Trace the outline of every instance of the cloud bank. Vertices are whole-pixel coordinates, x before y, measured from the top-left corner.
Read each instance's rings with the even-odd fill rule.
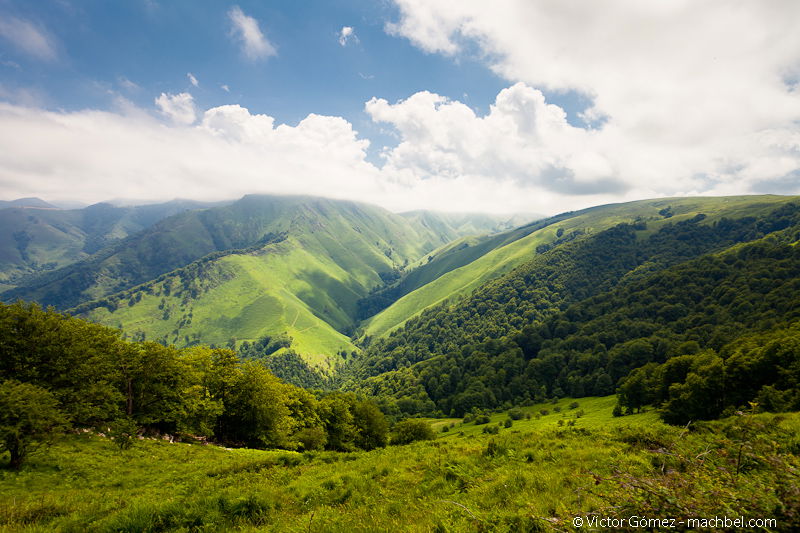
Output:
[[[42,196],[48,199],[97,201],[115,197],[166,199],[177,196],[210,199],[232,198],[247,193],[305,193],[373,202],[395,210],[422,208],[453,210],[558,212],[609,202],[664,196],[769,193],[800,194],[800,34],[792,26],[800,17],[800,3],[775,0],[758,2],[646,3],[615,0],[596,6],[592,3],[508,1],[499,6],[471,0],[448,1],[397,0],[401,17],[385,29],[429,53],[476,57],[509,82],[483,116],[465,104],[425,90],[393,103],[377,95],[363,106],[368,119],[397,135],[397,146],[383,148],[379,165],[366,156],[369,145],[344,118],[310,114],[296,125],[276,124],[273,118],[232,104],[200,110],[189,92],[160,94],[152,110],[130,107],[118,112],[95,111],[60,112],[0,103],[0,189],[5,197]],[[246,54],[254,60],[275,53],[255,20],[233,7],[228,15]],[[578,92],[590,103],[577,122],[546,99],[545,92]],[[355,36],[344,27],[338,37]]]
[[[581,115],[589,126],[576,132],[562,124],[554,129],[539,129],[543,135],[536,143],[539,172],[531,161],[531,179],[556,184],[564,178],[576,194],[586,190],[622,190],[665,194],[753,192],[756,183],[784,179],[786,192],[799,192],[796,180],[788,179],[799,166],[798,151],[800,132],[800,32],[795,31],[800,15],[800,3],[789,0],[750,2],[707,1],[637,2],[618,0],[600,3],[509,0],[498,5],[472,0],[430,2],[426,0],[396,0],[402,16],[386,28],[389,33],[407,38],[423,51],[457,57],[478,48],[480,60],[505,79],[545,90],[580,93],[592,103]],[[495,146],[504,151],[520,139],[515,136]]]

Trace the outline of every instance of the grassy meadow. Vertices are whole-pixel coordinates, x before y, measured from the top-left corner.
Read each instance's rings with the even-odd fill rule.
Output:
[[[799,481],[800,415],[741,415],[688,429],[663,425],[653,412],[614,418],[611,414],[613,397],[570,400],[521,408],[523,417],[504,428],[508,413],[494,413],[487,424],[464,424],[459,420],[431,420],[437,439],[365,452],[287,452],[235,449],[144,438],[123,452],[106,436],[90,433],[72,434],[37,452],[19,473],[0,470],[0,531],[528,531],[571,530],[575,515],[685,517],[719,515],[776,518],[782,531],[797,523],[800,508]],[[497,427],[497,435],[483,432],[488,427]]]

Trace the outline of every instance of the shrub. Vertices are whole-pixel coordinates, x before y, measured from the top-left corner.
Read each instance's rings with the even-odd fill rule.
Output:
[[[508,428],[512,427],[513,423],[511,418],[507,418],[504,423],[504,427],[507,428]]]
[[[515,420],[519,420],[523,418],[524,414],[522,410],[518,408],[515,408],[508,411],[508,415],[510,419]]]
[[[576,401],[574,401],[570,403],[569,408],[571,409],[575,409],[579,407],[579,403]]]
[[[550,411],[547,409],[540,409],[539,413],[543,416],[546,416],[550,414]]]
[[[396,424],[392,430],[391,444],[396,445],[408,444],[415,441],[426,440],[433,440],[435,436],[433,430],[427,422],[417,419],[406,419]]]
[[[487,415],[477,415],[474,420],[475,425],[488,424],[490,421],[490,417]]]

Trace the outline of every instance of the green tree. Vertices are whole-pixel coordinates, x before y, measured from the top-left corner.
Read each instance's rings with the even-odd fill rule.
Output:
[[[50,392],[39,386],[14,380],[0,382],[0,449],[10,452],[10,467],[18,470],[29,453],[42,443],[46,443],[51,436],[67,427],[66,418],[58,407],[58,401]]]
[[[374,403],[364,400],[355,402],[353,408],[354,422],[357,429],[357,435],[355,441],[355,445],[361,449],[368,450],[386,446],[388,439],[388,422],[383,414]]]
[[[394,445],[408,444],[415,441],[424,440],[433,440],[435,435],[430,425],[423,420],[415,419],[407,419],[396,423],[392,431],[391,443]]]

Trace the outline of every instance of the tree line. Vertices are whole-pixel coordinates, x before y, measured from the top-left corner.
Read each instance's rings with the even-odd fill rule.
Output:
[[[13,304],[0,304],[0,447],[10,451],[12,466],[20,465],[28,448],[39,436],[68,428],[126,428],[212,439],[228,445],[297,450],[367,450],[386,445],[389,437],[389,422],[374,402],[351,393],[315,393],[283,382],[258,360],[242,359],[229,349],[196,346],[182,349],[154,342],[131,342],[122,338],[119,331],[18,301]]]

